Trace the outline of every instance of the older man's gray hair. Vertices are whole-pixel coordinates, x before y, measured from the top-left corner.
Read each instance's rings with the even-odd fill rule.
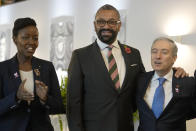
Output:
[[[165,37],[159,37],[157,38],[153,41],[152,46],[158,41],[163,40],[168,41],[172,46],[172,52],[173,56],[177,56],[178,48],[176,44],[172,39]]]

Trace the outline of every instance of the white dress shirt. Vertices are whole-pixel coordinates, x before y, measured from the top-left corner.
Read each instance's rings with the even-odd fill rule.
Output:
[[[159,82],[158,78],[159,78],[158,74],[155,72],[153,77],[152,78],[150,83],[146,91],[146,93],[144,97],[144,99],[150,108],[151,110],[152,106],[153,100],[156,88],[159,86]],[[166,80],[163,84],[165,95],[164,108],[165,110],[165,108],[168,104],[173,96],[172,89],[172,83],[173,71],[171,68],[170,72],[167,73],[164,77]]]
[[[122,87],[122,84],[124,80],[126,68],[125,67],[124,56],[123,58],[122,53],[119,45],[117,40],[115,41],[113,41],[115,42],[111,44],[115,47],[112,48],[112,53],[115,59],[117,65],[119,76],[120,83],[120,87]],[[99,47],[104,60],[106,66],[109,71],[108,55],[108,48],[107,48],[109,45],[102,42],[98,39],[97,38],[97,42]]]

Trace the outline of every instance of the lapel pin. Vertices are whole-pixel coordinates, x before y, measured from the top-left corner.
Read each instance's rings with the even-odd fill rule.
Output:
[[[18,78],[19,76],[17,72],[15,72],[14,75],[15,78]]]
[[[126,53],[129,54],[131,53],[131,49],[125,45],[124,48]]]
[[[179,85],[176,85],[175,91],[177,92],[175,93],[179,93]]]
[[[34,69],[34,71],[37,77],[40,76],[40,72],[39,69]]]

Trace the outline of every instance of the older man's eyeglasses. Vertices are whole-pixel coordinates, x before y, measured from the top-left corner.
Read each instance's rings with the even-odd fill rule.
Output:
[[[120,24],[120,20],[116,21],[117,20],[111,20],[107,21],[103,20],[99,20],[95,21],[96,24],[101,27],[104,27],[106,24],[106,22],[108,26],[113,27],[117,25],[119,22]]]

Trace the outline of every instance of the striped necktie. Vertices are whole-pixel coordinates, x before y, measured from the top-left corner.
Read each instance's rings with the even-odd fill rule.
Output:
[[[115,46],[111,45],[109,46],[108,47],[108,51],[109,49],[108,53],[108,57],[109,69],[109,73],[113,82],[114,82],[115,87],[119,92],[120,90],[120,83],[118,71],[117,65],[114,57],[112,53],[112,48]]]

